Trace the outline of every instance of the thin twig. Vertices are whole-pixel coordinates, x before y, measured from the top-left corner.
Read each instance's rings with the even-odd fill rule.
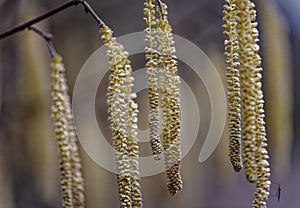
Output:
[[[99,17],[88,3],[84,0],[70,0],[67,2],[63,3],[60,5],[32,19],[25,22],[19,24],[12,28],[0,33],[0,39],[2,39],[21,31],[22,31],[39,22],[62,11],[72,6],[75,6],[79,4],[82,4],[85,9],[86,12],[91,14],[91,15],[96,21],[99,25],[100,27],[104,27],[105,25],[104,23]]]
[[[0,39],[2,39],[21,31],[24,30],[32,25],[36,24],[36,23],[41,21],[62,11],[72,6],[77,5],[82,2],[78,0],[70,0],[70,1],[63,3],[60,5],[38,16],[28,21],[22,23],[12,28],[0,33]]]
[[[104,27],[105,25],[105,23],[103,22],[92,8],[86,1],[83,0],[79,2],[84,6],[86,12],[91,14],[91,15],[96,21],[99,25],[100,27]]]
[[[40,36],[46,41],[47,45],[47,46],[52,57],[56,57],[58,55],[52,42],[53,36],[51,33],[47,33],[40,29],[34,26],[30,26],[29,28],[28,26],[28,29],[33,31]]]
[[[44,32],[44,31],[40,29],[35,26],[30,26],[28,29],[33,31],[40,35],[41,36],[47,41],[51,41],[53,39],[53,35],[50,33]]]

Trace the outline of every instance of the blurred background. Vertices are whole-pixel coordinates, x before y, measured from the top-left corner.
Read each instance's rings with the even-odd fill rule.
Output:
[[[50,64],[50,56],[42,39],[31,32],[24,31],[0,41],[0,207],[20,208],[39,207],[46,208],[61,207],[56,145],[51,122],[49,106]],[[284,207],[295,208],[300,207],[300,177],[299,155],[300,145],[300,112],[298,108],[300,97],[298,93],[300,76],[298,70],[300,66],[300,0],[256,0],[260,33],[261,54],[263,58],[264,75],[263,80],[271,168],[273,185],[268,203],[270,208]],[[228,156],[228,136],[226,128],[216,150],[209,159],[202,163],[198,163],[198,156],[209,127],[210,119],[210,104],[207,91],[200,79],[195,79],[191,69],[182,63],[178,63],[180,76],[188,83],[196,95],[201,116],[201,121],[197,140],[189,153],[182,161],[182,172],[185,188],[173,197],[167,193],[164,173],[142,179],[144,207],[167,208],[230,208],[251,207],[255,185],[247,183],[243,172],[235,173],[231,167]],[[222,7],[225,1],[207,0],[168,0],[169,12],[169,20],[173,27],[175,33],[193,42],[207,54],[224,79],[224,68],[222,23]],[[98,27],[92,18],[85,14],[81,6],[69,9],[38,24],[42,28],[54,34],[54,43],[58,52],[64,57],[71,94],[78,74],[82,66],[90,55],[103,44],[98,33]],[[114,30],[117,37],[130,33],[144,30],[143,13],[143,1],[132,0],[128,1],[117,0],[103,1],[90,0],[88,1],[103,20]],[[86,185],[87,208],[119,207],[115,175],[98,166],[81,147]],[[0,32],[53,7],[63,2],[63,0],[42,1],[34,0],[0,0]],[[98,89],[95,106],[98,116],[99,128],[106,133],[108,142],[110,139],[106,118],[105,89]],[[141,113],[139,127],[143,129],[147,128],[148,109],[147,98],[147,91],[140,91],[138,101]],[[145,63],[143,54],[131,57],[134,70],[142,68]],[[141,155],[149,154],[149,146],[142,148]],[[281,197],[279,203],[276,196],[279,186],[281,184]]]

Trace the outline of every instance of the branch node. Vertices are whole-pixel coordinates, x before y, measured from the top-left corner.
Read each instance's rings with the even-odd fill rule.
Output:
[[[48,33],[35,26],[30,26],[26,29],[33,31],[40,36],[46,41],[48,49],[52,57],[56,57],[58,55],[52,42],[52,39],[55,37],[50,33]]]
[[[89,4],[89,3],[84,0],[80,0],[80,2],[83,6],[85,10],[85,12],[91,14],[91,15],[99,25],[101,27],[99,28],[103,28],[105,25],[105,24],[96,13]]]
[[[99,17],[91,7],[85,0],[70,0],[68,1],[63,3],[54,8],[43,13],[34,18],[31,19],[25,22],[23,22],[7,30],[0,33],[0,39],[2,39],[21,31],[25,30],[26,28],[30,28],[32,24],[33,25],[58,13],[72,6],[76,6],[79,4],[83,5],[86,13],[90,13],[92,16],[97,22],[101,28],[105,26],[105,24]]]

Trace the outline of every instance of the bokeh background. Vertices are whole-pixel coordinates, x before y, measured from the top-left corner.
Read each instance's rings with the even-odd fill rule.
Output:
[[[40,207],[44,208],[61,207],[60,202],[59,175],[57,161],[56,141],[53,134],[49,108],[50,56],[42,39],[29,31],[24,31],[0,41],[0,207],[19,208]],[[299,163],[300,137],[300,112],[298,108],[300,97],[297,93],[300,77],[298,70],[300,66],[300,0],[256,0],[260,33],[261,54],[263,58],[264,75],[263,82],[272,177],[271,195],[268,202],[270,208],[296,208],[300,207],[300,168]],[[183,160],[183,171],[184,189],[172,198],[167,192],[164,173],[142,179],[142,188],[145,207],[166,208],[230,208],[251,207],[255,185],[247,183],[243,172],[237,174],[232,170],[228,157],[227,130],[225,129],[216,151],[205,163],[199,163],[197,158],[210,124],[210,105],[207,92],[200,78],[195,80],[191,70],[185,64],[179,63],[179,74],[190,85],[198,100],[201,119],[197,141],[189,153]],[[224,80],[224,68],[222,23],[222,7],[225,1],[209,0],[168,0],[169,10],[169,19],[175,33],[193,42],[208,55]],[[84,12],[81,6],[69,9],[37,25],[55,35],[54,43],[58,52],[64,57],[71,94],[80,69],[89,56],[103,44],[98,33],[98,28],[94,20]],[[143,30],[145,26],[143,20],[143,1],[133,0],[118,0],[102,1],[90,0],[89,2],[104,21],[115,31],[115,35],[119,36]],[[81,147],[87,194],[87,208],[111,207],[118,207],[118,196],[115,175],[98,166]],[[8,28],[30,18],[63,2],[62,0],[43,1],[35,0],[0,0],[0,32]],[[105,89],[99,89],[96,98],[96,108],[99,126],[107,135],[107,140],[110,140],[106,122]],[[141,114],[139,128],[143,129],[147,128],[148,107],[147,100],[147,91],[143,91],[138,94]],[[131,56],[134,69],[141,69],[144,65],[144,55]],[[148,144],[142,144],[142,155],[150,154]],[[281,197],[279,202],[275,195],[278,190],[277,184],[281,184]]]

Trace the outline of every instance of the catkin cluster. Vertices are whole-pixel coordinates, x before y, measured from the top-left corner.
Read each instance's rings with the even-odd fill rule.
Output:
[[[163,150],[160,139],[160,130],[159,125],[160,127],[159,104],[159,81],[158,74],[159,76],[158,67],[158,60],[159,54],[157,50],[157,42],[156,37],[157,33],[156,30],[156,26],[155,5],[153,4],[153,0],[147,0],[144,4],[145,8],[144,9],[144,20],[147,26],[145,30],[146,37],[145,40],[148,44],[148,47],[145,48],[146,53],[145,57],[147,61],[146,66],[147,70],[148,82],[149,86],[148,90],[149,98],[149,104],[150,108],[149,113],[149,120],[150,142],[151,146],[154,157],[157,160],[161,159]]]
[[[177,74],[177,64],[172,30],[167,18],[167,5],[159,2],[160,5],[155,8],[154,0],[146,0],[144,11],[144,18],[147,28],[145,29],[146,41],[149,46],[145,48],[147,61],[146,65],[148,77],[149,89],[150,113],[150,141],[155,159],[160,159],[163,152],[165,161],[166,173],[168,181],[167,187],[172,196],[182,189],[182,181],[180,173],[181,162],[180,135],[180,92],[179,88],[180,82],[180,78]],[[160,119],[159,113],[160,107],[162,112],[162,134],[159,129]],[[162,146],[160,139],[160,134],[162,138]]]
[[[80,208],[85,207],[84,184],[84,180],[82,174],[81,160],[79,154],[76,135],[70,101],[70,98],[68,94],[68,88],[65,75],[65,69],[60,56],[55,56],[52,60],[51,66],[52,68],[51,101],[51,109],[54,125],[54,129],[58,147],[61,181],[61,185],[63,196],[63,207],[76,207]]]
[[[167,8],[166,4],[161,4],[161,7],[157,9],[160,17],[157,22],[157,32],[158,50],[160,55],[158,62],[162,67],[160,70],[160,91],[162,95],[161,104],[163,119],[162,131],[163,137],[162,141],[164,150],[164,154],[168,180],[168,187],[170,194],[174,195],[180,190],[182,189],[182,181],[180,173],[181,149],[180,126],[180,92],[179,88],[180,82],[180,78],[177,74],[177,62],[175,54],[175,50],[173,36],[171,27],[167,19]]]
[[[138,127],[137,122],[138,107],[134,100],[136,98],[136,94],[132,92],[134,78],[132,76],[132,70],[128,56],[128,52],[125,51],[122,45],[116,42],[116,38],[112,36],[112,30],[106,26],[101,27],[102,39],[107,47],[108,48],[106,54],[109,60],[110,70],[108,91],[107,94],[107,101],[110,125],[112,132],[113,145],[115,150],[117,176],[117,180],[119,188],[120,201],[121,203],[120,207],[125,208],[137,207],[142,207],[142,199],[140,181],[138,167],[138,158],[139,154],[137,132]]]
[[[230,123],[231,132],[237,132],[235,127],[242,125],[242,158],[245,169],[246,177],[249,182],[256,182],[257,189],[255,193],[255,198],[253,202],[253,207],[258,208],[266,207],[266,201],[269,195],[270,183],[269,176],[270,178],[269,158],[267,150],[267,142],[264,117],[264,103],[261,80],[262,76],[261,59],[258,53],[259,51],[258,39],[259,33],[257,29],[256,14],[255,5],[249,0],[226,0],[226,4],[224,7],[225,35],[229,38],[225,42],[225,54],[228,66],[226,71],[229,71],[228,82],[228,100]],[[235,151],[239,153],[239,144],[237,147],[232,141],[235,135],[231,134],[230,143],[230,155],[234,165],[236,163],[233,158]],[[237,113],[241,112],[243,116],[239,117],[233,111]],[[240,86],[240,94],[236,91]],[[234,69],[239,69],[236,74]],[[233,93],[235,97],[233,100]]]

